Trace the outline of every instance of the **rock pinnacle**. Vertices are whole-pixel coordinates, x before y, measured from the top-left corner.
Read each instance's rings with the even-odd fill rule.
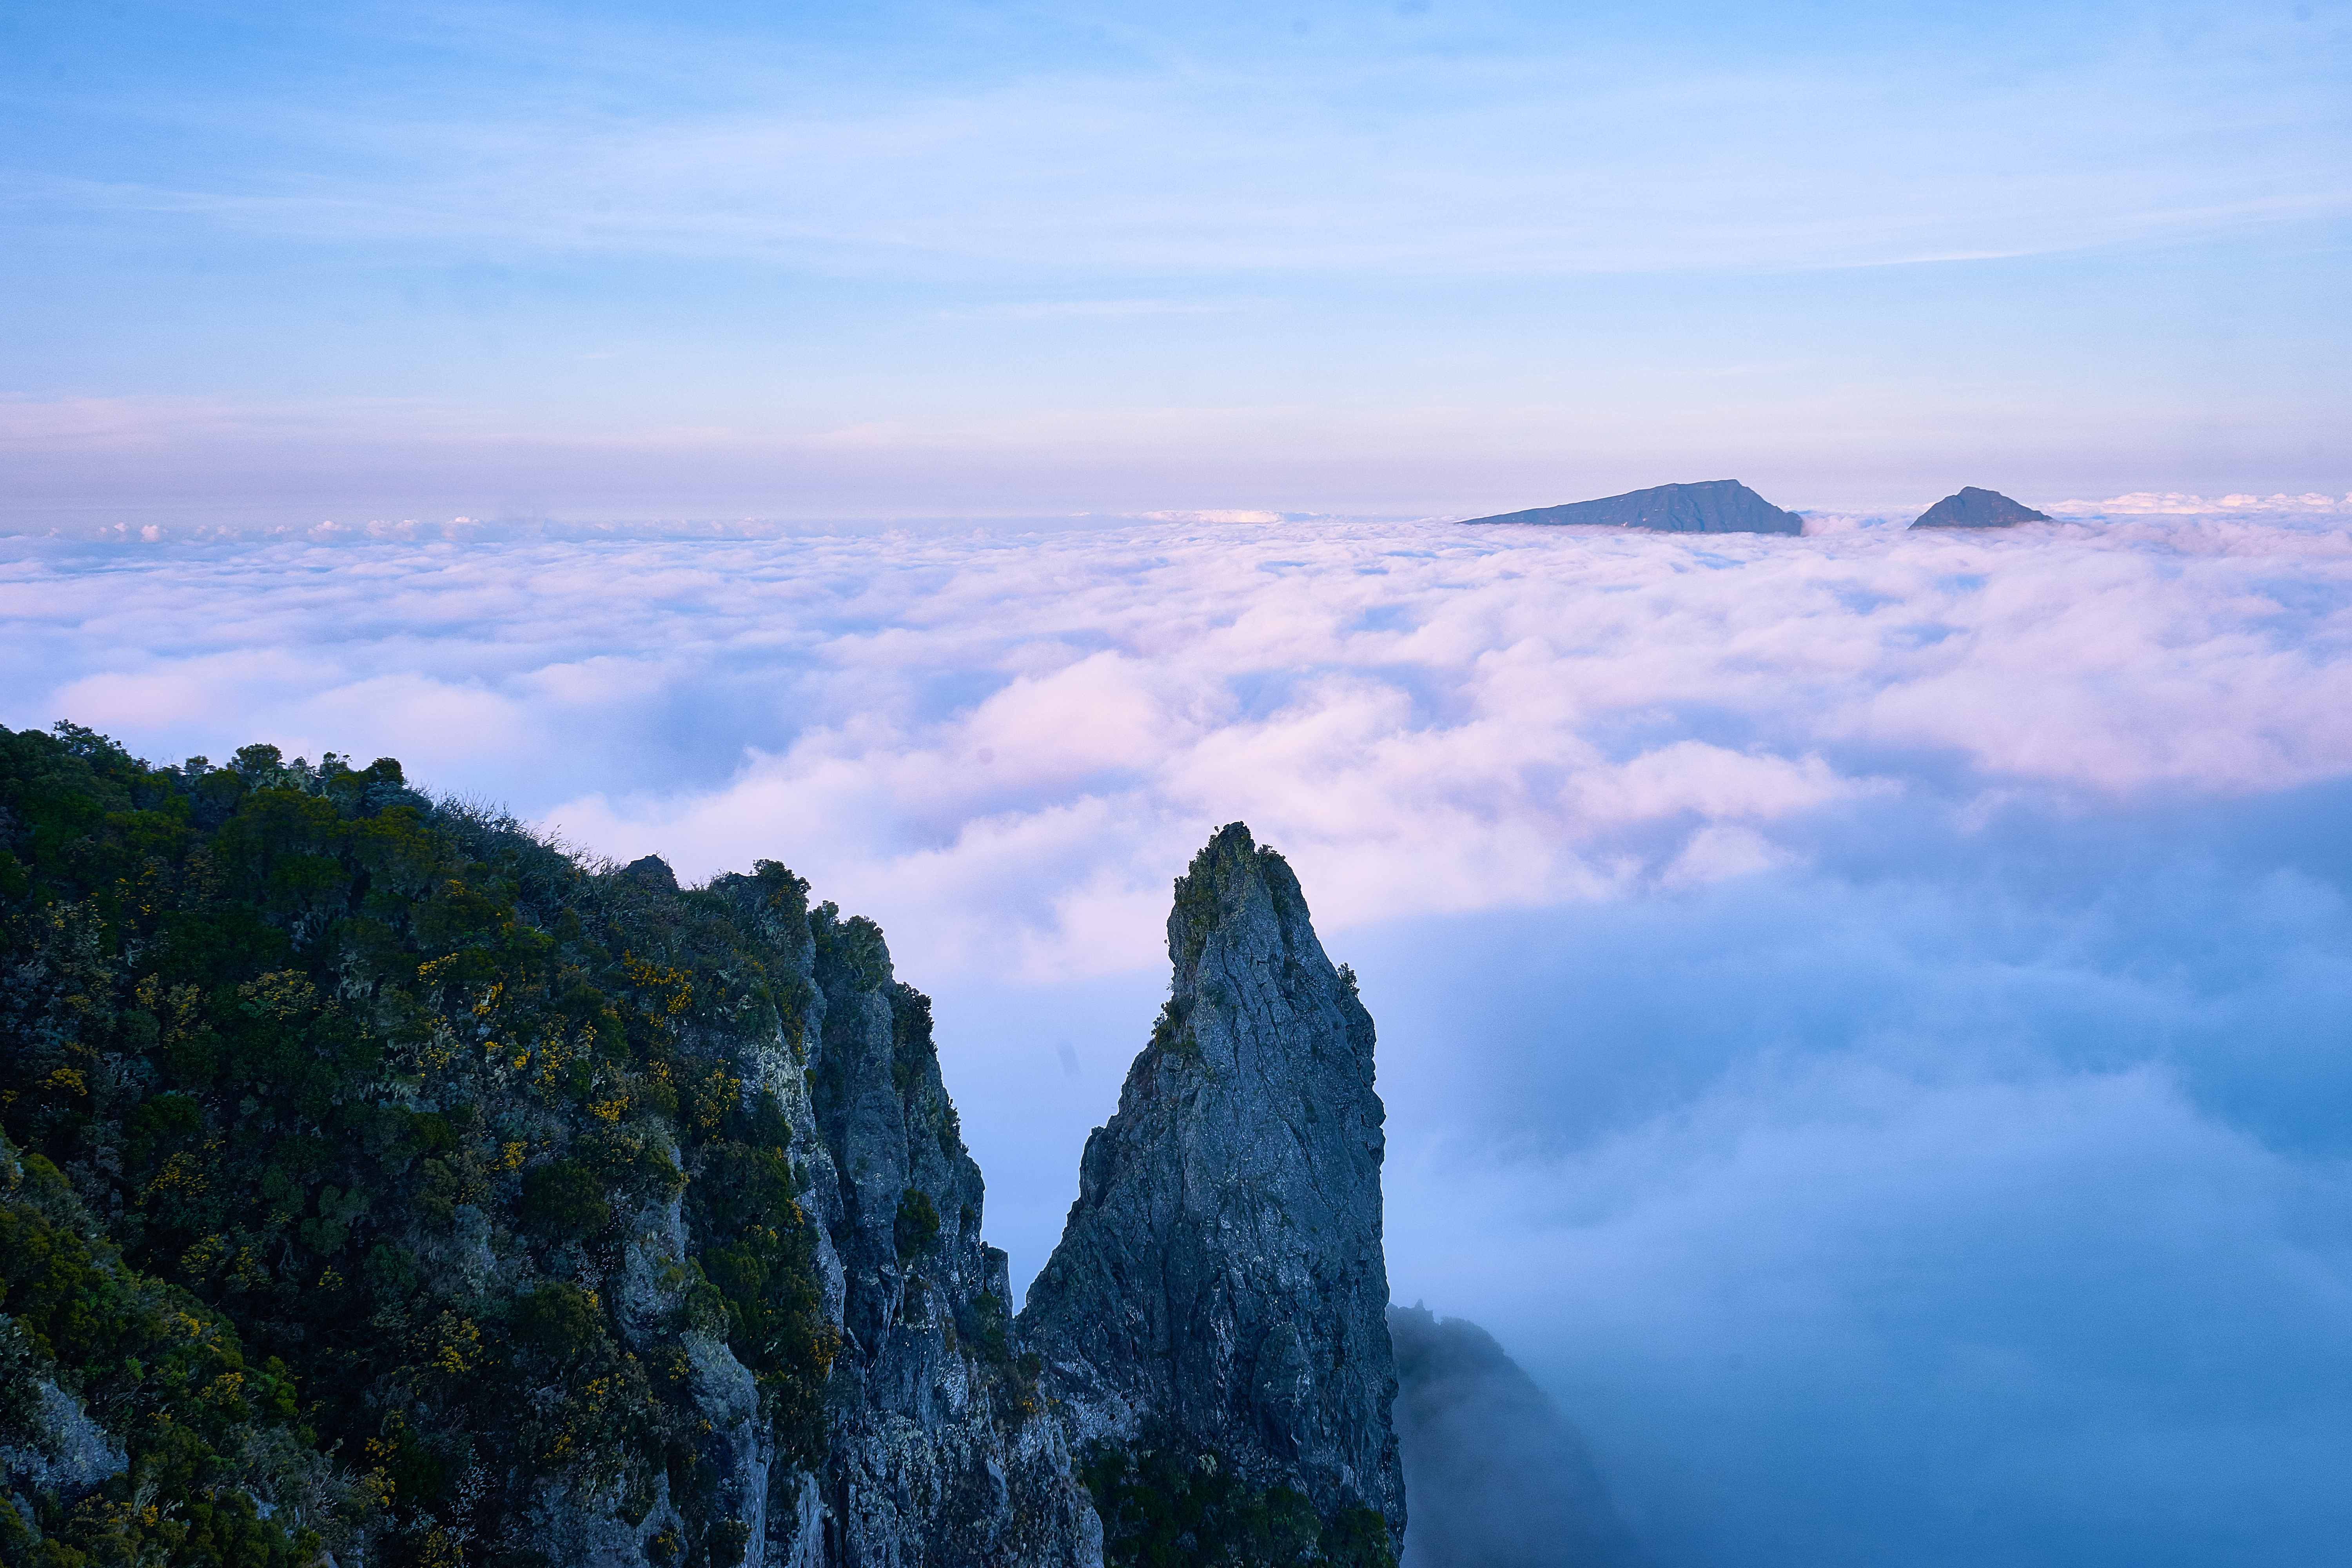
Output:
[[[1374,1027],[1351,979],[1325,955],[1290,867],[1236,822],[1220,830],[1177,883],[1168,930],[1173,977],[1171,999],[1124,1083],[1118,1112],[1089,1137],[1066,1235],[1030,1294],[1018,1332],[1045,1361],[1044,1385],[1069,1419],[1074,1449],[1168,1433],[1223,1460],[1255,1487],[1299,1490],[1327,1521],[1358,1509],[1375,1510],[1402,1540],[1405,1493],[1389,1410],[1396,1391],[1381,1235],[1382,1106],[1374,1089]]]

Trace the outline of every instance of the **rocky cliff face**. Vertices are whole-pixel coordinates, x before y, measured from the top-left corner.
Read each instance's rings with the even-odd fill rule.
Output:
[[[1388,1410],[1397,1389],[1388,1331],[1380,1182],[1384,1110],[1373,1089],[1374,1029],[1348,973],[1334,968],[1316,937],[1297,878],[1238,823],[1221,830],[1179,882],[1168,930],[1174,975],[1171,999],[1124,1084],[1118,1113],[1089,1138],[1068,1227],[1018,1321],[1021,1339],[1044,1359],[1044,1384],[1064,1415],[1074,1446],[1175,1444],[1232,1468],[1250,1487],[1302,1492],[1327,1525],[1356,1510],[1376,1510],[1392,1541],[1403,1534],[1404,1488]]]
[[[810,916],[804,950],[822,1000],[806,1079],[817,1130],[807,1201],[822,1219],[844,1343],[827,1393],[829,1454],[821,1477],[806,1479],[790,1518],[771,1530],[771,1562],[861,1568],[1099,1562],[1099,1525],[1074,1476],[1059,1426],[1043,1415],[1012,1344],[1007,1255],[982,1242],[983,1182],[962,1143],[932,1046],[929,999],[894,979],[879,930],[824,905]]]
[[[940,1076],[928,998],[897,979],[879,928],[821,904],[780,864],[682,890],[663,862],[588,866],[502,822],[409,791],[396,764],[287,763],[269,747],[157,770],[70,726],[59,739],[0,731],[0,1560],[520,1568],[1095,1568],[1138,1560],[1127,1503],[1179,1490],[1186,1508],[1152,1516],[1154,1562],[1382,1565],[1403,1525],[1381,1240],[1371,1022],[1316,942],[1295,878],[1238,825],[1221,833],[1177,887],[1174,994],[1110,1121],[1089,1143],[1068,1237],[1016,1324],[1003,1254],[982,1241],[983,1187]]]

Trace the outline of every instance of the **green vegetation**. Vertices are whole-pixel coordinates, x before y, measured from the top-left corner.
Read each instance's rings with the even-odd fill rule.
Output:
[[[1395,1562],[1383,1517],[1370,1508],[1346,1510],[1328,1521],[1319,1519],[1307,1497],[1286,1486],[1256,1489],[1241,1480],[1216,1453],[1193,1451],[1160,1431],[1133,1455],[1109,1445],[1097,1449],[1080,1473],[1105,1523],[1105,1561],[1108,1568],[1394,1568]]]
[[[903,1194],[894,1218],[894,1237],[897,1254],[902,1264],[915,1260],[934,1248],[941,1227],[940,1216],[929,1196],[919,1188],[908,1187]]]
[[[249,1563],[258,1568],[306,1562],[321,1549],[321,1531],[341,1539],[360,1511],[348,1486],[336,1484],[299,1421],[294,1384],[278,1359],[250,1364],[233,1326],[192,1296],[127,1269],[47,1160],[0,1150],[0,1268],[10,1319],[0,1331],[0,1442],[58,1461],[86,1486],[93,1470],[121,1466],[112,1483],[68,1501],[57,1488],[0,1500],[0,1561],[59,1568],[91,1563]],[[78,1400],[121,1447],[112,1454],[98,1429],[44,1421],[45,1384]],[[255,1489],[281,1499],[280,1518],[264,1519],[254,1504]]]
[[[224,766],[150,767],[89,731],[61,724],[54,734],[0,731],[0,1449],[46,1458],[0,1489],[0,1564],[295,1564],[360,1544],[372,1563],[540,1563],[522,1521],[550,1486],[619,1500],[623,1517],[646,1518],[663,1488],[680,1520],[659,1547],[684,1568],[732,1568],[745,1528],[721,1508],[687,1336],[721,1334],[754,1376],[791,1459],[812,1464],[824,1448],[821,1391],[836,1343],[821,1305],[787,1121],[744,1057],[750,1042],[799,1048],[808,983],[778,961],[777,932],[809,924],[805,884],[772,862],[693,891],[585,865],[501,819],[415,794],[395,763],[291,762],[255,745]],[[689,1250],[671,1258],[655,1240],[673,1203]]]

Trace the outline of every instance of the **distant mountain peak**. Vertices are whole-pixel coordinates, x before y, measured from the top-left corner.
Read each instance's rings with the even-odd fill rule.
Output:
[[[1967,487],[1937,502],[1911,524],[1911,528],[2003,528],[2024,522],[2052,521],[2048,515],[2031,509],[2000,493],[1976,487]]]
[[[1664,485],[1601,499],[1465,520],[1465,524],[1518,524],[1600,526],[1680,532],[1749,532],[1801,534],[1804,521],[1797,514],[1779,509],[1738,479],[1720,479]]]

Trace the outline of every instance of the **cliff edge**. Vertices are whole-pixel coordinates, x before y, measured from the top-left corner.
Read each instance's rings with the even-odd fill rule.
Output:
[[[1605,1484],[1577,1427],[1486,1331],[1464,1319],[1438,1319],[1423,1306],[1391,1309],[1390,1321],[1402,1384],[1393,1416],[1407,1463],[1415,1531],[1403,1555],[1403,1568],[1646,1568],[1647,1560],[1622,1524]]]
[[[879,927],[808,898],[810,885],[773,860],[687,889],[656,856],[618,868],[581,860],[511,822],[410,789],[397,762],[289,761],[268,745],[158,768],[69,723],[52,735],[0,730],[0,1559],[313,1568],[1124,1568],[1139,1562],[1391,1568],[1404,1514],[1386,1308],[1370,1020],[1317,942],[1295,877],[1237,825],[1222,831],[1176,887],[1174,994],[1110,1121],[1089,1142],[1068,1235],[1016,1327],[1005,1255],[982,1239],[985,1192],[940,1075],[929,998],[898,978]]]

